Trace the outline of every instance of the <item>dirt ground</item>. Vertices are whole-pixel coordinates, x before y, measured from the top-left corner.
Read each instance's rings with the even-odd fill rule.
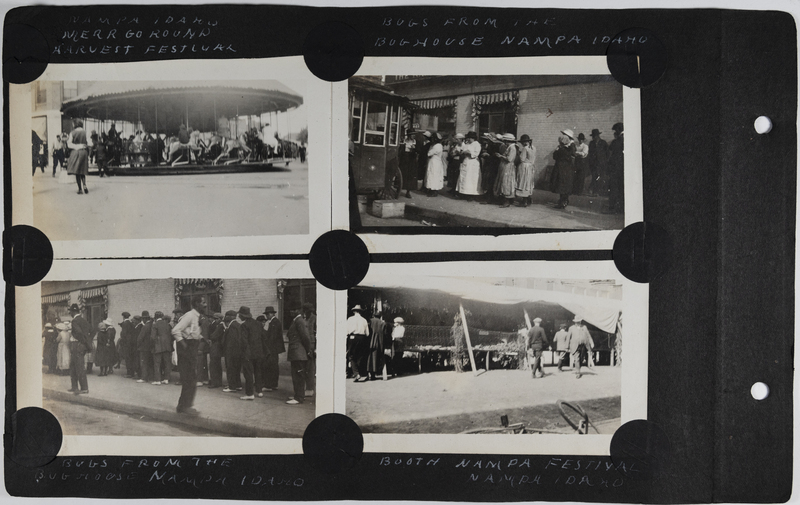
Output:
[[[456,433],[480,427],[499,427],[501,415],[507,415],[510,423],[523,422],[529,428],[571,432],[569,425],[563,419],[556,404],[559,399],[582,406],[590,419],[601,431],[614,429],[619,425],[621,398],[620,367],[595,367],[581,370],[584,375],[579,380],[569,369],[559,373],[554,367],[548,367],[544,378],[532,380],[529,371],[509,370],[494,370],[474,377],[472,373],[440,372],[404,376],[385,381],[358,383],[348,380],[347,389],[346,413],[366,432],[377,433]]]

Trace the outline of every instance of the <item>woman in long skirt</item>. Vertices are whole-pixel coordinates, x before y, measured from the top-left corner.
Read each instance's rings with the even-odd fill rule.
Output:
[[[482,194],[482,187],[481,170],[479,158],[481,153],[482,147],[478,140],[477,132],[469,131],[466,136],[464,145],[461,150],[462,158],[456,190],[458,195],[466,195],[471,198],[478,195]]]
[[[574,179],[574,169],[575,147],[570,136],[564,132],[558,139],[559,145],[553,154],[555,165],[551,182],[551,191],[560,195],[556,208],[565,208],[569,202],[568,197],[573,189]]]
[[[505,208],[510,206],[516,195],[516,168],[515,164],[517,149],[515,143],[515,138],[513,134],[508,133],[503,135],[503,140],[505,144],[505,149],[497,155],[501,161],[498,170],[498,176],[495,185],[494,192],[497,197],[502,197],[504,201],[500,207]]]
[[[438,196],[438,191],[443,188],[444,172],[444,166],[442,160],[442,154],[443,150],[441,142],[441,136],[438,132],[432,135],[432,139],[428,153],[428,164],[425,179],[425,186],[429,196]]]
[[[516,191],[516,196],[522,199],[520,205],[524,207],[528,207],[534,184],[534,165],[536,154],[536,149],[532,146],[530,137],[525,133],[520,139],[522,146],[520,153],[520,163],[517,168]]]
[[[413,130],[406,131],[406,138],[402,146],[399,150],[399,158],[400,168],[403,179],[403,187],[406,198],[412,198],[410,191],[417,188],[417,169],[418,165],[417,158],[417,148]]]
[[[67,165],[67,170],[68,174],[75,175],[78,188],[78,194],[89,193],[86,183],[86,176],[88,173],[88,147],[86,133],[81,119],[74,120],[75,127],[70,134],[67,144],[71,151]]]
[[[69,322],[56,323],[56,327],[59,332],[57,340],[58,344],[57,357],[57,369],[59,375],[65,375],[69,374],[70,362],[69,342],[71,337],[71,326]]]

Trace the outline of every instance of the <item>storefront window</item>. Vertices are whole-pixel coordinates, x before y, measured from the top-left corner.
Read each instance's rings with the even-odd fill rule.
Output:
[[[490,133],[511,133],[516,135],[516,116],[512,102],[503,102],[501,103],[492,104],[482,106],[479,118],[479,134]]]
[[[381,147],[385,145],[386,127],[388,111],[388,105],[371,101],[367,103],[365,126],[364,145],[377,146]]]

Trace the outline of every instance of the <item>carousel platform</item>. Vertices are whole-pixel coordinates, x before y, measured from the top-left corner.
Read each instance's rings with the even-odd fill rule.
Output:
[[[110,167],[109,171],[112,175],[121,176],[141,175],[145,176],[160,175],[218,174],[225,173],[283,172],[291,170],[287,168],[291,160],[282,158],[277,158],[265,161],[241,162],[226,164],[181,164],[171,165],[167,164],[153,165]],[[90,166],[90,173],[95,175],[99,173],[96,166]]]

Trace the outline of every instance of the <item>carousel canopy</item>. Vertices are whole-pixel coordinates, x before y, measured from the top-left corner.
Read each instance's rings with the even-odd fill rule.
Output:
[[[620,317],[622,303],[621,300],[594,297],[571,293],[536,289],[493,285],[461,279],[429,277],[414,277],[412,285],[389,281],[372,280],[368,276],[359,287],[370,287],[382,289],[406,289],[436,291],[464,299],[488,303],[509,305],[540,302],[557,304],[603,331],[614,334]]]
[[[61,109],[62,113],[73,118],[90,118],[99,120],[141,122],[146,131],[156,133],[175,132],[181,123],[202,131],[216,131],[216,121],[223,117],[229,118],[285,111],[303,104],[303,97],[285,85],[275,80],[247,81],[217,81],[98,81],[76,97],[64,102]]]

